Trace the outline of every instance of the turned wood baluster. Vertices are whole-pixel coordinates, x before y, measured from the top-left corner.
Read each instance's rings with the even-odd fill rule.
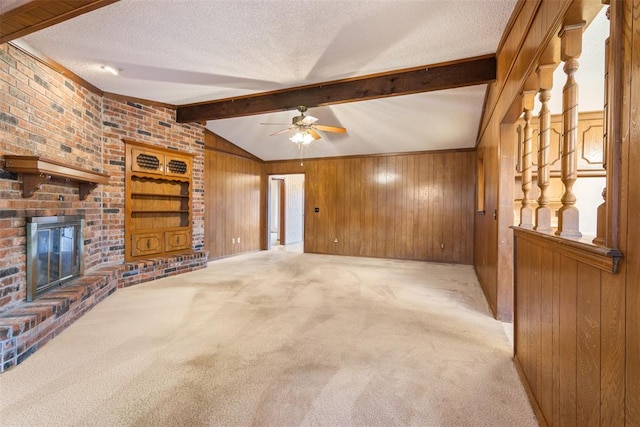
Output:
[[[533,210],[531,206],[531,200],[529,196],[532,186],[532,138],[533,131],[531,123],[532,113],[536,91],[528,90],[523,92],[522,97],[522,107],[524,115],[524,139],[521,163],[522,173],[522,192],[523,190],[522,206],[520,210],[520,222],[519,227],[533,229]]]
[[[538,157],[537,183],[539,190],[538,206],[536,210],[536,224],[534,228],[538,232],[550,233],[553,231],[551,225],[551,210],[548,205],[549,201],[547,194],[550,178],[550,166],[549,162],[551,129],[551,115],[548,104],[551,97],[551,90],[553,86],[553,75],[555,64],[540,65],[537,71],[540,89],[539,96],[541,107],[539,114],[539,134]]]
[[[565,26],[559,34],[561,41],[561,58],[564,63],[563,69],[567,77],[563,90],[563,129],[562,166],[561,178],[565,188],[561,201],[562,205],[558,212],[558,228],[555,234],[565,237],[578,238],[582,236],[579,230],[579,211],[575,205],[576,198],[572,188],[577,178],[577,167],[576,144],[578,133],[578,85],[575,80],[575,74],[579,67],[578,59],[582,49],[582,32],[586,23],[582,23]]]

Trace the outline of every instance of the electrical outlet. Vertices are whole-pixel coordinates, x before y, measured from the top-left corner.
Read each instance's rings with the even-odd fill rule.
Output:
[[[440,246],[442,250],[445,248],[445,244],[443,243],[442,242]]]
[[[338,243],[338,239],[336,237],[333,242],[336,243]]]
[[[232,244],[235,244],[236,243],[236,239],[234,238],[232,238]]]
[[[240,243],[240,237],[237,238],[237,243]]]

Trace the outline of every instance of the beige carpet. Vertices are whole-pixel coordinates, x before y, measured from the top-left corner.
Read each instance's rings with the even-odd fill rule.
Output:
[[[251,426],[537,426],[534,416],[512,363],[510,345],[501,324],[492,318],[471,267],[429,263],[317,255],[274,251],[240,256],[210,263],[207,269],[117,291],[19,366],[0,376],[0,424],[4,426],[188,426],[192,425]]]

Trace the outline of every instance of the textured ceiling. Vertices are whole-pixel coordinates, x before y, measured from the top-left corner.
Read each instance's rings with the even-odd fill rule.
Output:
[[[29,2],[31,0],[1,0],[0,3],[0,13],[4,13],[8,11],[16,8],[25,4]]]
[[[123,0],[29,35],[17,41],[44,57],[54,60],[104,91],[178,105],[230,97],[466,58],[495,52],[516,0],[431,1],[355,0],[261,0],[216,1],[208,0]],[[347,135],[325,134],[307,150],[304,157],[313,157],[471,147],[475,142],[486,85],[315,108],[307,113],[320,119],[319,123],[347,127]],[[281,128],[258,125],[261,121],[289,123],[296,111],[211,121],[206,125],[209,129],[265,160],[295,158],[298,154],[287,135],[267,136]],[[106,74],[101,65],[111,65],[121,70],[119,77]]]

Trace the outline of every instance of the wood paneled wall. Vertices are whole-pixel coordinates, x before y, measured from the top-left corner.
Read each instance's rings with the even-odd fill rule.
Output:
[[[625,307],[624,295],[624,271],[614,275],[576,258],[575,254],[567,252],[563,247],[533,232],[516,230],[516,316],[514,324],[514,336],[517,361],[544,425],[591,425],[624,426],[625,343],[624,334]]]
[[[546,43],[556,37],[561,24],[583,19],[602,6],[600,0],[541,0],[520,2],[513,25],[507,33],[502,49],[498,54],[498,80],[490,89],[480,131],[479,149],[483,151],[485,175],[485,203],[487,215],[476,216],[475,266],[489,300],[499,314],[501,307],[500,293],[515,285],[515,359],[541,425],[565,425],[640,426],[640,222],[634,221],[640,202],[640,121],[640,37],[640,0],[612,0],[611,4],[623,17],[621,54],[624,58],[620,82],[622,89],[619,140],[611,141],[620,147],[620,158],[609,161],[619,168],[620,184],[618,193],[610,196],[620,201],[616,213],[619,222],[618,247],[624,256],[616,273],[599,268],[588,260],[590,250],[576,249],[559,239],[520,229],[515,229],[515,282],[508,282],[502,272],[511,267],[505,252],[508,221],[501,217],[512,216],[512,209],[503,209],[503,187],[513,180],[513,161],[504,152],[513,152],[513,142],[505,137],[518,115],[519,92],[539,60],[553,50],[545,49]],[[495,220],[488,214],[494,210],[499,214]]]
[[[263,168],[262,162],[223,139],[209,132],[205,132],[205,249],[209,250],[209,258],[214,259],[260,249],[261,221],[262,208],[261,199],[261,183]]]
[[[305,173],[305,252],[448,262],[471,264],[472,260],[473,223],[475,170],[475,152],[467,150],[404,155],[305,160],[302,168],[298,162],[266,162],[266,174]]]
[[[622,149],[620,166],[621,171],[620,212],[620,247],[625,256],[626,292],[625,308],[626,320],[624,327],[626,335],[626,422],[628,426],[640,426],[640,222],[637,218],[640,207],[640,0],[624,0],[623,36],[624,43],[623,100],[621,131],[622,137],[621,145]]]

